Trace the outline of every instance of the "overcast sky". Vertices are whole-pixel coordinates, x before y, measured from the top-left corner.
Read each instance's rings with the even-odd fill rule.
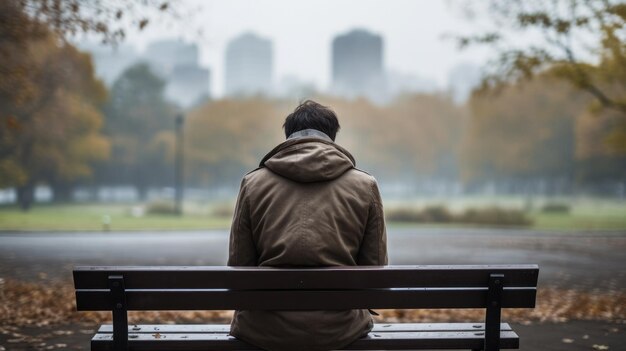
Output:
[[[197,43],[200,48],[202,65],[210,68],[212,76],[212,92],[218,96],[223,92],[224,51],[229,40],[244,32],[251,31],[272,40],[274,47],[274,78],[276,82],[286,75],[294,75],[303,80],[314,82],[318,88],[325,89],[330,81],[331,45],[333,37],[355,28],[363,28],[379,34],[384,38],[384,60],[386,69],[414,75],[432,80],[443,90],[447,87],[449,71],[456,65],[466,62],[483,65],[487,56],[486,50],[476,48],[459,52],[453,39],[445,39],[444,35],[478,30],[475,23],[471,23],[464,17],[460,8],[465,1],[461,0],[328,0],[305,1],[285,0],[180,0],[178,5],[184,11],[191,11],[193,16],[185,16],[183,24],[165,25],[151,24],[145,32],[129,36],[128,42],[143,47],[150,41],[169,38],[183,38]],[[202,37],[195,34],[197,29],[203,30]]]

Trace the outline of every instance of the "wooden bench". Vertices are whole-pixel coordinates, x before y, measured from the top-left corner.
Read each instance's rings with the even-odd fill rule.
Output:
[[[194,310],[320,310],[369,308],[374,309],[406,309],[481,308],[486,310],[485,323],[427,323],[377,324],[369,335],[344,348],[346,350],[392,350],[447,349],[494,350],[519,348],[519,338],[509,325],[500,321],[501,308],[531,308],[535,306],[538,267],[534,265],[473,265],[469,266],[429,266],[341,267],[306,269],[289,269],[246,267],[78,267],[74,269],[77,310],[82,311],[113,311],[113,325],[102,325],[91,341],[91,350],[256,350],[257,348],[228,335],[229,325],[128,325],[127,311]]]

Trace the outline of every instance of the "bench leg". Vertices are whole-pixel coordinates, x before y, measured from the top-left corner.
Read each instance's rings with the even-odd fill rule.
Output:
[[[128,327],[127,308],[123,276],[113,276],[109,276],[109,286],[112,299],[113,331],[113,342],[115,351],[124,351],[128,350]]]
[[[490,274],[487,296],[487,302],[485,326],[485,338],[484,351],[500,351],[500,333],[501,311],[501,302],[504,274]]]

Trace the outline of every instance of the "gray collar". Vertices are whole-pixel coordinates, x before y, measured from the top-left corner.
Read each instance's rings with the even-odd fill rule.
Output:
[[[333,142],[331,138],[326,134],[318,130],[314,129],[305,129],[293,133],[286,139],[288,139],[304,137],[317,137],[325,140],[331,142]]]

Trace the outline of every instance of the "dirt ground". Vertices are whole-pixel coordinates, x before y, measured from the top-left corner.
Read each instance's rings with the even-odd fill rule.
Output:
[[[626,350],[626,325],[606,322],[584,321],[571,321],[566,323],[536,323],[528,325],[513,324],[513,328],[520,337],[520,350],[525,351],[590,350],[607,350],[611,351]],[[89,340],[98,326],[91,324],[63,324],[55,326],[16,328],[10,331],[5,329],[0,335],[0,350],[20,351],[25,350],[89,350]]]
[[[521,350],[626,350],[626,321],[624,317],[626,274],[623,268],[626,263],[626,236],[622,233],[567,233],[539,233],[515,230],[479,230],[457,229],[426,230],[392,229],[390,233],[389,250],[394,264],[471,264],[538,263],[540,271],[538,305],[526,319],[518,317],[509,321],[532,320],[531,324],[512,324],[519,335]],[[84,316],[76,315],[71,280],[71,270],[74,265],[130,265],[222,265],[227,251],[227,233],[168,232],[164,233],[117,233],[103,236],[92,233],[73,233],[49,235],[30,233],[0,233],[0,285],[4,285],[0,299],[0,350],[89,350],[89,341],[97,327],[93,319],[88,323]],[[25,321],[49,321],[50,325],[35,327],[15,327],[15,325],[29,325]],[[548,320],[561,322],[540,322]]]

